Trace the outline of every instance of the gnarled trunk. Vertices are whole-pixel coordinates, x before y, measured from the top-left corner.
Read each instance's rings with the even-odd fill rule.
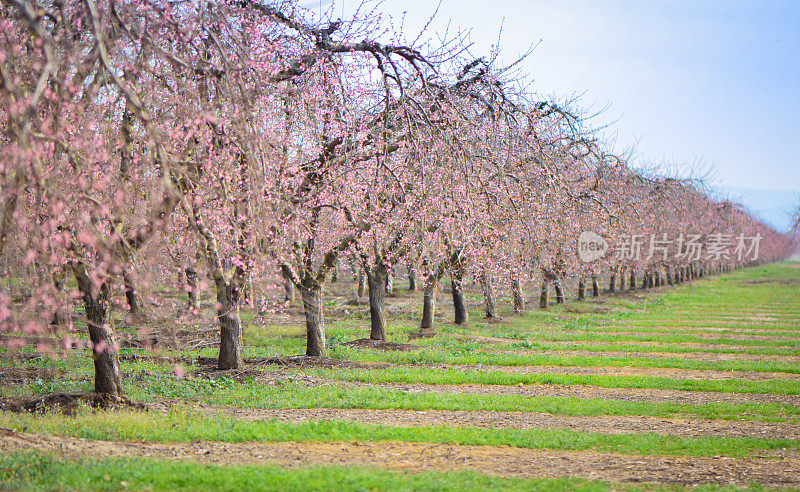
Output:
[[[385,297],[387,292],[388,274],[389,273],[385,267],[381,265],[372,269],[367,275],[369,290],[370,317],[371,321],[370,339],[386,341]]]
[[[512,289],[513,303],[514,313],[518,315],[523,315],[525,308],[525,302],[520,283],[518,276],[513,276],[511,287]]]
[[[592,297],[598,297],[599,295],[599,285],[598,281],[597,276],[593,274],[592,277]]]
[[[563,304],[564,302],[564,297],[562,288],[559,281],[555,279],[554,284],[554,286],[556,294],[556,303],[559,304]]]
[[[541,284],[541,289],[539,307],[543,309],[548,308],[549,304],[549,283],[547,280],[543,280]]]
[[[393,291],[393,287],[394,275],[392,270],[387,270],[386,272],[385,287],[385,293],[392,293]]]
[[[111,322],[109,301],[110,297],[110,285],[104,281],[98,286],[94,285],[82,263],[74,263],[72,267],[85,307],[88,328],[93,347],[93,354],[95,373],[95,389],[97,393],[113,396],[120,396],[123,392],[119,368],[118,349],[114,337]]]
[[[454,307],[454,324],[467,324],[469,316],[462,288],[463,286],[462,281],[462,277],[458,276],[456,277],[451,277],[451,282],[452,296]]]
[[[322,301],[322,289],[320,285],[312,281],[301,286],[301,298],[303,302],[304,310],[306,321],[307,343],[306,356],[323,356],[326,346],[324,321]]]
[[[411,292],[416,292],[418,288],[417,283],[417,277],[415,268],[409,264],[408,271],[409,286],[408,291]]]
[[[626,278],[624,274],[624,269],[620,269],[619,274],[619,291],[622,292],[625,290]]]
[[[423,296],[423,306],[422,319],[420,325],[420,330],[429,330],[433,329],[433,324],[436,301],[436,286],[438,282],[434,281],[431,279],[425,285]]]
[[[59,271],[53,274],[53,284],[56,292],[58,305],[53,314],[51,324],[55,326],[64,326],[69,325],[70,317],[65,300],[64,271],[59,268]]]
[[[609,284],[609,292],[613,292],[612,293],[616,291],[616,273],[612,272],[610,277]]]
[[[359,270],[358,279],[357,295],[359,298],[365,296],[366,280],[366,275],[363,270]]]
[[[651,271],[647,273],[647,287],[652,289],[655,285],[655,279],[656,273]]]
[[[126,300],[128,305],[129,314],[136,315],[140,314],[140,303],[136,291],[135,282],[132,276],[127,270],[123,270],[123,280]]]
[[[581,300],[585,300],[586,288],[586,284],[582,277],[580,280],[579,278],[578,288],[577,299],[583,301]]]
[[[220,328],[220,349],[218,359],[218,370],[239,369],[243,367],[243,358],[242,353],[243,347],[242,330],[239,307],[239,293],[235,285],[224,279],[216,279],[217,301],[217,316]]]
[[[635,271],[632,267],[630,271],[629,284],[629,290],[635,290],[636,282],[636,275]]]
[[[282,274],[283,278],[284,301],[287,306],[291,306],[295,301],[295,287],[292,281],[289,276],[284,273]]]
[[[200,305],[199,302],[198,274],[193,268],[189,267],[185,269],[185,274],[187,283],[188,305],[189,310],[193,312],[199,312]]]
[[[485,316],[488,320],[497,317],[495,296],[491,278],[487,273],[483,273],[480,278],[484,299]]]

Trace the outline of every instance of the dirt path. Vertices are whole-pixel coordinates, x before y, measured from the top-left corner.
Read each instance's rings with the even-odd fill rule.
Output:
[[[592,452],[570,452],[503,447],[399,442],[350,443],[232,443],[200,442],[168,444],[98,441],[20,433],[0,438],[0,450],[4,453],[33,449],[54,453],[63,458],[143,457],[179,461],[185,460],[218,465],[271,463],[291,467],[302,467],[318,465],[354,465],[384,467],[404,471],[435,470],[469,470],[496,475],[533,478],[574,476],[623,483],[652,482],[671,485],[730,484],[743,486],[755,482],[767,487],[800,487],[800,455],[793,453],[772,453],[740,459],[719,457],[710,458],[642,456]]]
[[[444,385],[389,383],[382,384],[346,382],[341,384],[345,386],[357,385],[399,390],[409,393],[421,393],[425,392],[482,395],[510,395],[532,397],[573,397],[585,399],[595,398],[656,403],[672,403],[696,405],[713,404],[770,403],[800,406],[800,395],[787,395],[732,393],[674,390],[642,388],[609,388],[587,385],[538,385],[512,386],[467,384],[463,385]],[[321,380],[322,384],[335,384],[338,382]]]
[[[795,364],[800,364],[800,355],[782,355],[760,354],[731,353],[697,352],[644,352],[604,350],[593,351],[587,350],[566,350],[526,350],[490,351],[494,353],[505,353],[525,355],[542,355],[626,358],[673,358],[712,362],[731,361],[764,362],[785,362]],[[613,344],[608,348],[613,349]]]
[[[700,332],[688,334],[687,335],[712,342],[729,340],[742,341],[775,342],[779,342],[794,343],[799,335],[795,332],[790,332],[780,335],[761,335],[742,333],[741,332],[746,330],[729,330],[731,333],[724,333],[714,332],[708,333]],[[683,335],[686,328],[677,327],[654,331],[613,331],[609,332],[575,331],[574,334],[588,334],[609,335],[630,337],[634,339],[639,338],[653,336],[658,336]],[[552,333],[556,334],[565,332],[554,331]],[[627,328],[621,324],[620,328]]]
[[[482,372],[494,371],[518,374],[555,374],[578,375],[601,375],[613,377],[629,377],[634,376],[657,377],[664,377],[674,379],[697,380],[717,380],[738,379],[752,381],[763,381],[777,379],[800,381],[800,374],[776,372],[735,371],[695,370],[672,368],[637,367],[629,366],[620,367],[610,366],[528,366],[450,365],[443,364],[439,365],[429,365],[425,367],[440,369],[453,369],[465,372]]]
[[[698,436],[739,437],[800,440],[800,425],[786,423],[668,418],[641,416],[563,416],[534,412],[456,411],[428,410],[422,411],[388,409],[384,410],[323,408],[301,409],[255,409],[198,404],[192,407],[210,415],[223,414],[243,420],[276,420],[293,423],[313,421],[345,421],[371,425],[381,425],[399,427],[449,426],[497,429],[569,429],[578,432],[606,434],[655,433],[660,435],[689,437]],[[172,406],[169,402],[149,405],[151,409],[165,412]]]
[[[686,342],[665,342],[641,340],[629,339],[631,340],[609,341],[566,340],[562,341],[543,340],[540,342],[555,345],[581,345],[604,346],[612,348],[621,345],[644,346],[677,346],[695,349],[696,350],[739,350],[743,351],[754,349],[776,349],[794,350],[800,352],[800,347],[784,347],[773,345],[735,345],[723,343],[714,344],[710,343]],[[534,338],[532,342],[538,342]],[[515,343],[512,339],[511,343]]]
[[[629,327],[653,328],[659,330],[679,330],[679,332],[696,330],[703,331],[714,331],[753,332],[757,333],[766,332],[775,332],[778,334],[796,334],[800,333],[800,321],[792,320],[773,325],[774,322],[750,323],[741,323],[735,320],[703,320],[701,324],[687,324],[683,322],[672,320],[654,320],[635,320],[616,322],[611,326]],[[747,325],[746,327],[738,326],[734,328],[727,327],[732,323]],[[654,326],[653,322],[659,323]]]

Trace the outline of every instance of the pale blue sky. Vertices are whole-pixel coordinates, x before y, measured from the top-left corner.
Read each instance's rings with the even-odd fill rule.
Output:
[[[641,162],[703,163],[714,168],[716,181],[724,187],[783,191],[772,198],[789,206],[794,192],[800,189],[800,1],[656,1],[598,0],[557,1],[519,0],[443,0],[432,29],[443,31],[447,25],[471,30],[474,54],[483,54],[497,39],[502,24],[501,48],[506,60],[511,60],[534,44],[538,46],[525,62],[524,70],[533,78],[532,89],[543,95],[561,98],[582,93],[581,105],[598,109],[610,105],[594,122],[597,126],[611,122],[619,148],[635,145]],[[380,9],[393,17],[396,24],[404,15],[407,35],[418,32],[437,6],[437,0],[385,0]],[[787,219],[734,190],[731,194],[739,197],[775,225],[784,228]],[[334,8],[344,18],[359,2],[339,0]],[[320,1],[305,0],[305,6],[318,6]]]

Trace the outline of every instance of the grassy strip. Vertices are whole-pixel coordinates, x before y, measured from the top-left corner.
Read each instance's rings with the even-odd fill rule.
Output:
[[[418,383],[436,385],[454,385],[471,384],[514,386],[522,384],[569,385],[590,385],[608,388],[646,388],[689,391],[708,391],[730,393],[772,394],[795,395],[800,394],[800,381],[777,379],[761,381],[752,381],[737,379],[705,380],[674,379],[669,377],[635,376],[577,375],[563,374],[519,374],[500,371],[488,371],[480,369],[466,372],[454,369],[438,369],[395,366],[379,370],[341,369],[317,369],[312,372],[316,375],[345,381],[376,383]]]
[[[640,402],[608,399],[585,399],[574,397],[531,397],[512,395],[482,395],[430,392],[411,393],[402,390],[369,386],[359,387],[334,386],[312,388],[292,382],[266,385],[250,380],[242,384],[231,379],[201,380],[194,379],[177,381],[167,376],[151,375],[139,381],[125,383],[131,398],[142,401],[154,401],[161,398],[180,399],[245,408],[359,408],[370,409],[502,411],[540,412],[568,416],[632,415],[663,417],[681,417],[732,420],[769,421],[800,423],[800,407],[783,404],[725,404],[721,403],[700,405]],[[51,385],[44,392],[37,385],[17,386],[3,392],[7,395],[42,394],[55,391],[92,391],[92,382],[79,383],[70,382]]]
[[[558,344],[527,342],[515,342],[510,345],[514,348],[538,348],[544,350],[564,351],[575,350],[598,352],[610,351],[640,353],[668,353],[689,354],[693,353],[712,354],[736,354],[782,356],[796,356],[800,355],[797,350],[789,349],[780,349],[767,347],[761,348],[733,349],[723,348],[718,349],[698,348],[690,346],[657,344],[653,345],[638,345],[611,343],[607,344],[589,344],[585,345],[577,344]],[[709,363],[715,368],[722,364],[733,362],[739,363],[739,361],[721,361],[717,362],[697,361],[691,361]],[[773,364],[769,362],[760,362],[741,361],[744,363],[763,368],[765,364]],[[786,363],[778,361],[777,364],[795,365],[792,363]],[[788,371],[776,370],[771,372],[792,372]],[[736,369],[722,369],[726,370],[738,370]],[[767,369],[759,369],[763,372]]]
[[[567,329],[590,333],[614,333],[621,336],[628,336],[621,333],[630,334],[671,334],[675,333],[683,335],[714,335],[714,338],[700,338],[713,341],[718,340],[720,335],[765,336],[791,339],[800,337],[800,327],[795,327],[784,329],[771,329],[753,330],[751,325],[747,327],[741,326],[733,326],[728,324],[716,326],[700,325],[691,327],[680,321],[669,321],[663,322],[657,321],[649,322],[638,319],[633,321],[623,321],[608,325],[596,325],[577,324],[567,325]],[[558,327],[547,332],[557,334]]]
[[[563,341],[583,341],[616,342],[636,341],[672,343],[696,343],[708,345],[740,346],[747,347],[753,346],[776,347],[790,347],[795,348],[800,347],[800,340],[757,340],[747,339],[743,340],[723,338],[709,338],[680,334],[668,334],[656,335],[652,334],[632,335],[615,335],[595,333],[569,333],[541,332],[529,338],[533,340],[538,340],[554,342]]]
[[[610,325],[602,325],[601,331],[617,330],[621,327],[648,328],[684,328],[680,332],[695,333],[728,333],[755,335],[768,335],[797,337],[800,333],[800,319],[789,319],[784,322],[771,321],[751,322],[744,320],[728,318],[715,319],[712,315],[694,318],[677,317],[665,315],[658,316],[648,313],[633,318],[613,320]],[[654,330],[655,333],[663,330]]]
[[[137,458],[61,460],[50,454],[26,452],[0,456],[0,488],[31,491],[48,490],[209,490],[237,492],[245,490],[254,491],[353,491],[376,490],[409,491],[466,491],[489,490],[530,491],[568,490],[587,491],[624,490],[628,487],[574,478],[544,479],[527,479],[494,477],[469,471],[426,471],[418,473],[406,473],[377,468],[332,466],[286,469],[276,465],[217,466],[188,462],[176,462]]]
[[[243,421],[222,415],[206,417],[193,411],[174,409],[166,415],[151,413],[122,412],[84,413],[73,418],[66,418],[59,414],[49,414],[37,416],[15,414],[2,416],[3,426],[30,432],[63,435],[86,439],[113,441],[138,441],[159,443],[205,441],[238,443],[245,442],[370,442],[391,441],[504,446],[532,449],[547,449],[564,451],[587,450],[637,455],[744,456],[759,451],[787,448],[800,450],[800,442],[784,439],[664,436],[651,433],[609,435],[577,432],[570,429],[489,429],[466,427],[429,426],[409,428],[369,425],[338,421],[315,421],[299,423],[288,423],[276,420],[262,421]]]
[[[530,397],[514,395],[485,395],[427,392],[412,393],[400,390],[374,386],[358,387],[333,386],[311,387],[296,383],[266,385],[250,380],[243,385],[225,377],[213,381],[196,379],[182,380],[160,376],[153,376],[128,386],[131,397],[144,401],[152,401],[158,398],[180,398],[203,401],[210,404],[226,405],[244,408],[343,408],[468,411],[515,411],[538,412],[569,416],[630,415],[666,417],[688,417],[712,419],[769,421],[800,423],[800,407],[783,404],[744,403],[740,404],[721,403],[696,405],[659,402],[655,403],[605,399],[585,399],[574,397]]]
[[[329,351],[329,355],[334,358],[368,362],[389,362],[399,364],[449,364],[456,365],[541,366],[626,367],[673,368],[695,370],[735,371],[776,372],[800,374],[800,364],[781,361],[700,361],[688,359],[672,358],[609,357],[538,354],[498,353],[486,353],[481,345],[473,343],[452,344],[449,349],[429,348],[411,352],[391,352],[336,346]],[[557,350],[557,348],[544,345],[515,342],[518,347],[528,350],[539,348],[546,350]],[[579,346],[572,350],[582,350],[584,346]]]

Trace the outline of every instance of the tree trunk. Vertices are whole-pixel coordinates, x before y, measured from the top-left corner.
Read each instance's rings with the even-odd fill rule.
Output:
[[[127,270],[123,270],[123,279],[126,301],[127,301],[129,313],[133,315],[138,315],[140,312],[140,305],[136,291],[134,279]]]
[[[426,283],[423,295],[423,309],[422,318],[420,326],[420,330],[433,330],[434,315],[436,300],[436,287],[437,283],[431,279]]]
[[[630,271],[629,282],[629,290],[633,291],[634,289],[635,291],[636,281],[636,273],[635,271],[632,267]]]
[[[58,272],[53,274],[53,284],[56,292],[58,305],[53,314],[51,324],[55,326],[67,326],[70,320],[70,316],[65,301],[64,271],[60,268]]]
[[[598,281],[597,276],[593,274],[592,277],[592,297],[598,297],[599,295],[599,285]]]
[[[417,280],[416,271],[413,266],[409,265],[408,270],[409,287],[408,290],[410,292],[416,292],[418,288],[417,285]]]
[[[295,288],[294,284],[291,280],[287,274],[283,274],[283,279],[284,299],[285,305],[290,306],[295,303]]]
[[[496,309],[496,301],[491,278],[487,273],[483,273],[480,279],[484,297],[485,317],[488,319],[496,318],[497,314]]]
[[[514,313],[518,315],[524,315],[525,306],[525,302],[520,283],[518,275],[513,277],[512,282],[512,292],[514,308]]]
[[[577,299],[582,301],[585,300],[586,288],[586,284],[582,277],[580,280],[579,278],[578,288]]]
[[[652,289],[655,285],[655,281],[654,281],[656,274],[656,273],[651,271],[647,273],[647,287]]]
[[[559,281],[557,279],[555,282],[554,280],[554,284],[556,295],[556,303],[559,304],[563,304],[564,302],[564,297],[562,288]]]
[[[218,370],[239,369],[243,367],[242,349],[243,349],[242,331],[239,308],[239,293],[234,285],[224,279],[216,279],[217,299],[217,316],[220,328],[220,348],[218,360]]]
[[[668,266],[666,272],[666,279],[667,285],[673,285],[672,273]]]
[[[615,292],[616,290],[616,273],[612,272],[610,277],[609,284],[609,292]]]
[[[371,270],[367,275],[369,290],[369,299],[371,324],[370,339],[386,341],[385,297],[387,292],[388,276],[389,271],[383,266],[379,266]]]
[[[461,278],[455,278],[451,277],[451,282],[452,296],[454,307],[454,324],[466,324],[469,317],[462,288],[463,287]]]
[[[301,286],[301,298],[303,302],[305,316],[306,320],[307,341],[306,356],[323,356],[326,348],[325,332],[322,299],[322,287],[312,280],[308,285]]]
[[[622,292],[625,290],[626,279],[624,274],[624,270],[620,268],[619,275],[619,291]]]
[[[547,280],[543,280],[541,284],[541,291],[540,298],[539,307],[543,309],[548,308],[549,304],[549,284]]]
[[[359,270],[358,279],[358,285],[357,294],[359,298],[364,296],[365,295],[365,291],[366,275],[362,268]]]
[[[115,396],[121,396],[123,392],[119,368],[118,350],[110,323],[111,319],[110,314],[109,301],[111,288],[108,283],[104,281],[100,286],[95,286],[82,263],[76,263],[71,266],[84,302],[88,328],[93,347],[93,353],[95,373],[95,391],[100,394]]]
[[[189,310],[195,313],[199,312],[200,305],[199,302],[198,274],[193,268],[190,267],[185,269],[185,273],[187,282],[188,306]]]
[[[387,271],[386,269],[385,288],[385,293],[389,293],[389,294],[393,292],[393,282],[394,278],[393,271],[389,269]]]

